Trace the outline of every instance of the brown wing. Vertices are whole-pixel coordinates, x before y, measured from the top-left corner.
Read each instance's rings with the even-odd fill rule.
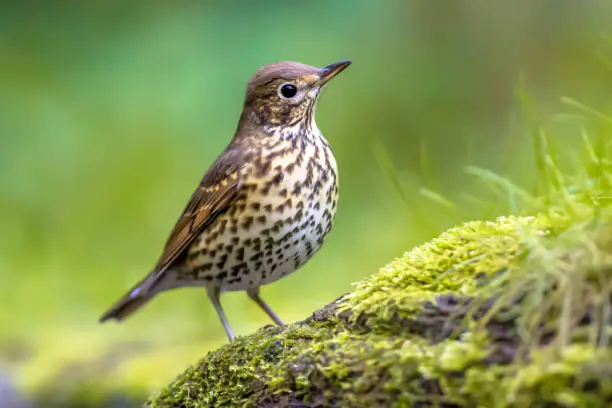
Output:
[[[131,289],[126,295],[117,302],[101,317],[100,321],[111,319],[122,320],[146,303],[154,294],[153,287],[165,277],[165,272],[180,259],[194,239],[236,200],[240,191],[240,172],[244,165],[249,161],[250,153],[239,146],[230,145],[220,156],[206,173],[175,226],[168,239],[163,252],[153,272]]]
[[[163,274],[184,252],[197,236],[214,221],[217,216],[225,211],[236,199],[240,190],[239,175],[241,169],[246,162],[246,154],[243,150],[230,145],[219,157],[207,171],[198,187],[192,195],[188,204],[171,232],[161,256],[153,272],[149,278],[145,290],[149,289]]]

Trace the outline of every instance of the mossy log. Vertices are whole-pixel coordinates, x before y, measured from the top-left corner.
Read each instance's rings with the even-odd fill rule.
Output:
[[[357,285],[355,291],[343,296],[305,320],[282,328],[268,326],[210,353],[146,403],[150,407],[385,407],[389,406],[412,407],[599,407],[612,406],[611,290],[612,286],[612,227],[602,215],[589,212],[576,219],[551,215],[535,217],[505,217],[492,222],[469,222],[405,254]]]

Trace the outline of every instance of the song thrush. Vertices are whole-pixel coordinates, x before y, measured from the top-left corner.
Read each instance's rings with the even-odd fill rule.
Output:
[[[284,323],[260,297],[260,286],[274,281],[297,270],[319,249],[332,226],[338,198],[338,179],[336,162],[330,146],[317,127],[314,116],[317,100],[325,84],[348,66],[351,61],[343,61],[320,68],[294,62],[280,62],[261,67],[248,82],[243,110],[233,139],[205,174],[167,240],[163,253],[153,271],[100,318],[101,322],[110,319],[122,320],[160,292],[184,286],[205,286],[230,341],[235,338],[220,303],[220,292],[244,290],[269,316],[277,325]]]

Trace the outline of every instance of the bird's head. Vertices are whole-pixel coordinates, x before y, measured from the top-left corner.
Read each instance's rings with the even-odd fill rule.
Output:
[[[241,120],[246,121],[269,130],[280,127],[291,128],[297,125],[313,123],[314,111],[318,96],[326,83],[350,65],[351,61],[341,61],[321,68],[294,62],[279,62],[267,65],[259,69],[250,79],[247,86],[243,115]]]

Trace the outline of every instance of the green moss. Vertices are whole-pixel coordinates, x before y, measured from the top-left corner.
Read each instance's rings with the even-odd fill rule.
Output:
[[[410,318],[422,309],[424,301],[433,301],[435,297],[444,294],[452,294],[470,296],[480,287],[483,279],[512,267],[524,250],[524,240],[530,237],[549,233],[549,219],[530,217],[526,218],[504,217],[494,222],[475,221],[448,231],[432,241],[414,249],[380,270],[379,273],[359,283],[355,291],[347,296],[346,308],[352,312],[353,320],[368,315],[367,325],[378,330]]]
[[[472,222],[446,232],[434,240],[407,253],[356,286],[355,291],[335,301],[306,320],[283,329],[268,327],[208,354],[147,403],[152,407],[280,406],[331,406],[354,407],[389,406],[524,406],[604,406],[612,401],[612,377],[608,369],[612,363],[610,294],[612,273],[612,210],[578,205],[571,212],[553,211],[539,217],[504,217],[492,222]]]

